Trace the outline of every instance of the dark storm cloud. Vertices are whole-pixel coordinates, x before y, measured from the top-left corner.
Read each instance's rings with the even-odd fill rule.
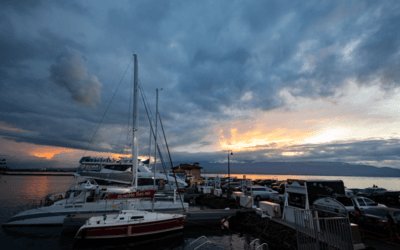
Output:
[[[372,84],[374,78],[379,78],[387,89],[398,87],[400,77],[398,69],[399,36],[400,24],[397,20],[400,6],[397,1],[373,2],[289,2],[244,1],[172,2],[150,1],[128,2],[102,2],[2,1],[0,13],[0,45],[2,49],[0,58],[1,118],[8,125],[28,132],[0,132],[9,139],[45,145],[85,149],[113,94],[133,52],[139,53],[139,76],[153,109],[155,105],[154,88],[165,88],[160,94],[160,108],[170,146],[175,147],[191,144],[208,145],[204,138],[215,132],[210,126],[210,121],[222,122],[237,119],[235,114],[226,110],[240,110],[245,112],[254,109],[268,110],[285,105],[278,93],[285,87],[294,95],[316,98],[330,96],[346,84],[348,78],[357,78],[360,84]],[[109,138],[111,147],[118,148],[117,136],[107,134],[107,129],[127,126],[127,109],[130,97],[129,81],[131,68],[126,77],[110,108],[96,137],[92,150],[104,150],[100,144]],[[395,157],[381,141],[382,151],[373,152],[373,146],[357,142],[370,153],[364,153],[352,144],[350,151],[339,145],[335,150],[328,147],[318,153],[317,146],[307,145],[285,149],[296,151],[308,150],[308,154],[293,157],[290,159],[336,159],[341,152],[349,160]],[[269,160],[262,153],[275,153],[274,159],[288,159],[279,155],[280,151],[271,145],[268,150],[260,149],[258,159]],[[140,145],[147,145],[147,118],[140,115],[140,125],[143,131]],[[211,161],[219,161],[218,154],[207,153],[200,156]],[[92,105],[96,104],[97,109],[82,107],[74,102]],[[248,92],[252,98],[241,100]]]
[[[12,22],[8,16],[4,15],[0,17],[0,26],[3,30],[0,34],[0,47],[2,48],[0,60],[0,69],[8,73],[8,70],[13,69],[25,69],[28,67],[22,63],[31,60],[52,60],[64,50],[67,48],[71,48],[83,50],[83,46],[76,42],[72,39],[64,37],[61,35],[57,35],[48,30],[40,30],[37,38],[30,38],[26,36],[18,35],[15,26],[18,26]],[[24,73],[27,74],[28,70]]]
[[[0,7],[4,8],[2,9],[10,8],[18,12],[26,13],[31,11],[41,6],[42,6],[44,1],[40,0],[33,1],[25,0],[4,0],[0,2]]]
[[[82,57],[78,52],[74,51],[70,51],[70,52],[63,54],[57,58],[55,64],[51,65],[50,70],[51,73],[50,78],[52,81],[61,87],[65,88],[70,93],[73,100],[79,103],[95,107],[95,104],[101,101],[100,93],[101,91],[102,85],[96,76],[88,76],[86,66],[84,61]]]

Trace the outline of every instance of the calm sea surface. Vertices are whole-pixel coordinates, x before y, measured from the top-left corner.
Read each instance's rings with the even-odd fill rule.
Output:
[[[267,175],[249,174],[245,174],[246,178],[254,180],[259,179],[270,179],[275,178],[279,180],[296,179],[305,179],[307,180],[312,179],[335,180],[343,180],[344,184],[347,188],[364,188],[371,187],[376,184],[379,187],[385,188],[389,190],[400,190],[400,178],[398,177],[394,178],[390,177],[360,177],[338,176],[322,176],[300,175]],[[231,174],[231,177],[243,178],[244,174]],[[214,177],[218,174],[206,174],[206,176]],[[227,177],[227,175],[221,175],[219,176]]]
[[[100,245],[91,246],[93,245],[78,246],[74,245],[74,235],[67,235],[62,232],[62,227],[37,227],[15,228],[0,228],[0,249],[96,249],[133,249],[138,250],[143,249],[147,250],[168,249],[172,250],[181,249],[187,249],[188,244],[204,234],[212,244],[208,244],[200,249],[250,249],[248,244],[256,238],[227,229],[221,229],[217,226],[195,224],[185,228],[184,232],[160,239],[148,240],[144,242],[128,243],[119,243],[114,241]],[[29,209],[30,204],[44,198],[47,194],[65,191],[69,186],[73,184],[73,177],[43,176],[10,176],[0,175],[0,224],[4,223],[12,214]]]

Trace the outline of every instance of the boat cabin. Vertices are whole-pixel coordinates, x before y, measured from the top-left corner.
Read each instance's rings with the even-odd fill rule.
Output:
[[[295,223],[294,212],[295,210],[304,209],[308,210],[312,206],[313,202],[319,198],[323,197],[339,195],[344,196],[345,194],[345,189],[343,181],[339,180],[320,180],[316,179],[312,180],[288,179],[286,185],[285,194],[286,192],[284,207],[283,215],[283,219],[290,222]]]

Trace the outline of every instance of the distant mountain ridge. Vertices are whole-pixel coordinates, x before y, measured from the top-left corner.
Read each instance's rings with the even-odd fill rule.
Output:
[[[390,177],[400,177],[400,169],[385,167],[378,168],[373,166],[352,164],[337,162],[254,162],[247,162],[243,163],[230,163],[230,169],[231,173],[265,174],[288,175],[319,175],[342,176],[347,176]],[[200,166],[202,167],[207,171],[211,172],[228,173],[227,163],[222,164],[218,163],[200,162]]]

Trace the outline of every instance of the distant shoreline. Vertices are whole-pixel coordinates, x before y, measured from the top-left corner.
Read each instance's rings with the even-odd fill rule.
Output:
[[[352,177],[370,177],[389,178],[400,178],[400,176],[386,176],[368,175],[346,175],[336,174],[338,175],[327,174],[323,175],[319,174],[279,174],[273,173],[275,174],[265,173],[229,173],[232,175],[269,175],[273,177],[276,176],[300,176],[333,176]],[[220,175],[228,175],[227,173],[217,172],[208,172],[204,173],[201,174],[209,175],[207,174]]]
[[[5,171],[2,171],[2,173],[13,173],[24,172],[41,173],[50,173],[48,172],[54,173],[69,173],[78,171],[76,169],[66,170],[41,170],[23,169],[9,169]]]
[[[49,173],[49,171],[46,171],[46,173],[42,172],[34,171],[28,172],[30,171],[23,171],[25,172],[19,171],[15,171],[17,172],[1,172],[0,175],[17,176],[74,176],[73,172],[62,172],[54,171],[53,173]]]

